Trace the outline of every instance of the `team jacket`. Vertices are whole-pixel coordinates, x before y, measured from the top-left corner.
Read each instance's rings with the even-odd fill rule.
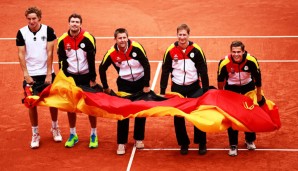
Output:
[[[202,50],[196,43],[189,41],[189,44],[184,53],[180,46],[178,46],[178,42],[171,44],[167,49],[164,55],[163,61],[161,78],[160,83],[161,94],[165,94],[165,91],[167,87],[169,75],[171,73],[172,82],[173,82],[179,85],[189,85],[199,80],[199,76],[201,78],[202,84],[204,90],[208,90],[209,84],[209,80],[208,76],[207,69],[206,59]]]
[[[256,58],[245,52],[243,56],[243,60],[240,64],[233,62],[231,55],[227,55],[226,57],[219,62],[218,71],[217,81],[220,82],[224,82],[226,79],[226,84],[228,85],[232,85],[241,86],[246,85],[252,81],[254,81],[255,85],[259,88],[262,84],[261,79],[261,74],[260,70],[259,65]]]
[[[95,81],[96,77],[95,63],[96,45],[95,39],[90,33],[83,30],[81,30],[78,36],[74,38],[70,36],[69,30],[68,32],[63,34],[58,40],[58,50],[59,66],[66,74],[68,73],[72,74],[77,75],[89,74],[91,78],[92,81]],[[62,60],[62,65],[61,63]]]
[[[127,53],[124,53],[118,49],[117,44],[116,44],[110,49],[108,51],[104,56],[99,68],[100,78],[104,89],[108,88],[107,78],[106,71],[111,64],[112,64],[117,71],[119,75],[120,78],[131,82],[136,81],[144,77],[144,86],[147,87],[149,86],[150,78],[150,67],[148,59],[146,55],[146,53],[142,46],[138,43],[134,41],[128,40],[128,48],[126,52]]]

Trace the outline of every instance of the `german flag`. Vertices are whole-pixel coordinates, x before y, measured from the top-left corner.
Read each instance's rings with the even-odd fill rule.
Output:
[[[281,125],[277,106],[271,101],[264,98],[264,102],[260,106],[256,101],[256,95],[255,90],[243,95],[229,91],[212,89],[208,91],[201,96],[196,98],[185,98],[178,94],[168,93],[165,98],[158,96],[154,92],[146,93],[141,93],[134,95],[123,94],[123,92],[117,92],[115,96],[106,94],[101,91],[89,91],[84,88],[76,86],[74,80],[70,77],[66,77],[61,69],[53,83],[47,87],[37,96],[26,96],[25,101],[26,107],[43,106],[55,107],[63,111],[82,113],[98,117],[102,117],[121,120],[126,118],[143,117],[178,116],[184,117],[202,131],[207,132],[216,132],[223,131],[230,127],[236,130],[250,132],[269,132],[279,129]]]

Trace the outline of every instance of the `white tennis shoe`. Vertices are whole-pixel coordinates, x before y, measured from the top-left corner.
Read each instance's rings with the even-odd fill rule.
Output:
[[[229,151],[228,155],[229,154],[231,156],[237,156],[238,147],[235,145],[231,145]]]
[[[62,141],[62,137],[60,133],[60,129],[58,127],[56,128],[51,128],[51,133],[52,131],[53,138],[55,142],[61,142]]]
[[[32,149],[39,148],[40,137],[39,134],[33,134],[30,146]]]
[[[246,140],[245,144],[246,144],[248,150],[255,150],[256,148],[256,144],[255,146],[254,142],[247,142]]]
[[[135,143],[135,147],[138,149],[143,149],[144,148],[144,144],[142,140],[136,140]]]
[[[120,155],[126,154],[125,153],[125,144],[118,144],[117,154]]]

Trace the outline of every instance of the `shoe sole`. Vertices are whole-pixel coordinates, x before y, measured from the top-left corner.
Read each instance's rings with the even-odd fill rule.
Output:
[[[125,153],[126,152],[122,153],[124,152],[118,152],[117,150],[117,155],[124,155]]]
[[[99,147],[97,146],[95,147],[89,147],[89,149],[95,149]]]
[[[183,155],[187,155],[188,154],[188,150],[187,152],[181,152],[180,150],[180,154]]]
[[[34,146],[36,147],[30,146],[31,149],[36,149],[40,147],[38,146]]]
[[[199,151],[199,153],[198,151],[199,155],[205,155],[207,152],[207,150],[203,151]]]
[[[93,149],[98,148],[98,145],[94,146],[89,146],[90,149]]]
[[[54,142],[62,142],[64,140],[60,139],[62,140],[55,140],[54,138]]]

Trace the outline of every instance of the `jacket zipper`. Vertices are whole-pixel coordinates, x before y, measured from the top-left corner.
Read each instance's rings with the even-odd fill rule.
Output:
[[[77,69],[78,75],[80,75],[79,66],[79,61],[77,53],[77,50],[75,50],[77,62]],[[77,44],[76,39],[76,38],[74,38],[75,44],[75,49],[77,45],[76,42]]]
[[[184,74],[183,85],[185,85],[186,74],[185,61],[185,54],[182,50],[184,61],[183,59],[184,65]]]
[[[125,52],[124,55],[126,59],[126,61],[130,69],[131,73],[131,74],[133,81],[135,81],[132,71],[132,69],[129,63]]]

